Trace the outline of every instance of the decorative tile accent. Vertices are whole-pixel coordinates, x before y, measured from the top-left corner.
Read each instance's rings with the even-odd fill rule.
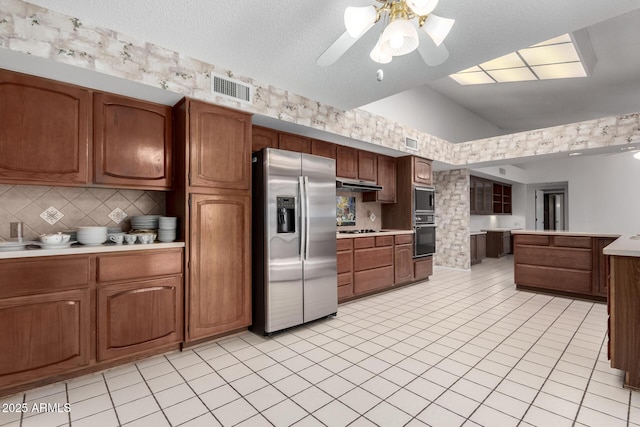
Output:
[[[433,173],[436,192],[436,207],[435,212],[437,228],[436,233],[436,255],[434,259],[436,265],[454,268],[470,269],[470,243],[469,239],[470,227],[469,182],[469,169],[458,169]]]
[[[119,208],[116,208],[108,215],[116,224],[120,224],[127,216],[127,215],[123,210]]]
[[[51,205],[50,207],[40,214],[40,217],[50,224],[52,225],[59,221],[64,215],[64,214]]]

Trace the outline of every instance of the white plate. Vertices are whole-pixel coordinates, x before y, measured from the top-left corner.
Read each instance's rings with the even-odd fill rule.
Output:
[[[71,247],[71,245],[77,243],[77,241],[69,241],[71,242],[61,243],[50,243],[36,242],[33,244],[38,245],[43,249],[62,249]]]
[[[0,242],[0,251],[14,251],[21,250],[25,249],[26,246],[38,243],[39,242],[31,241],[24,241],[20,242],[14,241],[2,241],[4,242]]]

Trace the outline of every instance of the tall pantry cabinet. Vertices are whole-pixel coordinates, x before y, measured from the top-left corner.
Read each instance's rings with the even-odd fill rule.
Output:
[[[168,195],[167,212],[180,218],[180,235],[184,236],[186,244],[185,263],[185,339],[187,343],[245,328],[251,324],[251,244],[250,240],[251,220],[250,189],[251,116],[245,113],[185,98],[174,109],[176,183],[175,190]]]

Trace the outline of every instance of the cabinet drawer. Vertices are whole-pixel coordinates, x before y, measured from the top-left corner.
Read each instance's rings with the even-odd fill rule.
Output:
[[[407,244],[411,244],[413,239],[411,238],[414,237],[410,234],[404,234],[402,235],[396,235],[394,236],[395,242],[396,245]]]
[[[375,245],[375,238],[373,237],[364,237],[360,238],[355,238],[353,244],[354,249],[373,248]]]
[[[338,251],[342,251],[351,250],[353,247],[353,240],[355,239],[349,238],[343,238],[341,239],[337,239],[336,242],[336,250]]]
[[[530,265],[517,265],[514,272],[515,284],[541,288],[549,290],[587,294],[591,294],[592,276],[591,271],[574,270],[559,268],[554,268]]]
[[[339,273],[337,276],[337,283],[338,287],[348,285],[353,283],[353,276],[351,272],[347,273]]]
[[[514,259],[516,265],[528,264],[533,265],[591,271],[593,258],[591,251],[575,249],[548,247],[543,248],[535,247],[520,246],[516,252]]]
[[[357,295],[393,286],[394,280],[394,273],[393,266],[387,266],[389,267],[378,268],[354,273],[354,293]]]
[[[0,261],[0,298],[40,293],[87,287],[90,279],[90,256],[55,256],[53,257],[26,258],[20,259],[9,259]]]
[[[124,253],[116,255],[101,255],[97,256],[97,282],[106,282],[154,277],[158,276],[182,274],[182,267],[183,263],[182,250],[173,250],[169,251],[159,251],[136,253]]]
[[[350,282],[349,285],[341,286],[339,286],[337,290],[338,300],[341,300],[353,296],[353,286]]]
[[[591,237],[571,236],[553,236],[553,246],[576,248],[582,248],[591,249],[592,245],[592,241]]]
[[[378,248],[364,249],[355,251],[354,256],[354,271],[361,271],[380,267],[391,266],[393,262],[393,247],[382,247]]]
[[[349,251],[350,252],[341,252],[337,253],[337,274],[344,273],[348,273],[352,272],[353,266],[353,252]]]
[[[382,236],[378,237],[375,237],[375,246],[378,247],[390,246],[393,245],[394,240],[394,236]]]
[[[548,246],[550,242],[549,241],[549,236],[537,235],[532,235],[516,234],[514,237],[514,245],[531,245]]]
[[[422,259],[414,260],[414,280],[426,279],[433,274],[433,270],[432,257],[427,257]]]

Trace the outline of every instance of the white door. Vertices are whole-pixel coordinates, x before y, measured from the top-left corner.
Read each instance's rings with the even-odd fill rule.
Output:
[[[544,190],[535,190],[535,230],[544,230]]]

